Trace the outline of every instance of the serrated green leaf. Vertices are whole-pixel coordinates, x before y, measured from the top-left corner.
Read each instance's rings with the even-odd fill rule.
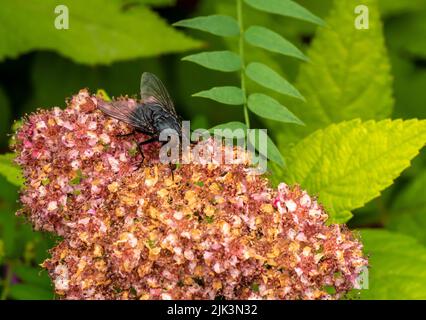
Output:
[[[394,102],[392,96],[392,77],[385,47],[380,18],[376,0],[367,0],[362,3],[369,7],[369,30],[359,30],[354,27],[354,8],[360,3],[356,0],[338,0],[334,2],[334,7],[326,21],[328,27],[319,29],[310,49],[307,54],[311,63],[302,65],[295,85],[306,99],[306,103],[295,103],[290,101],[288,105],[301,120],[305,123],[307,127],[291,127],[279,128],[280,132],[278,139],[280,148],[286,148],[289,144],[294,143],[318,129],[323,128],[333,123],[360,118],[364,120],[381,120],[390,116]]]
[[[240,70],[242,66],[241,60],[239,56],[235,53],[230,51],[213,51],[211,52],[204,52],[184,57],[182,60],[186,61],[190,61],[200,65],[207,68],[219,71],[226,72],[232,72]]]
[[[13,160],[15,156],[15,154],[11,153],[6,153],[8,154],[4,154],[0,155],[0,174],[4,176],[9,182],[17,186],[22,186],[24,181],[22,175],[21,171],[19,167],[13,163]]]
[[[426,245],[426,169],[418,176],[401,192],[397,194],[394,202],[391,207],[388,221],[386,223],[386,227],[397,232],[409,235],[425,245]]]
[[[261,63],[255,62],[251,62],[247,67],[245,71],[247,76],[252,80],[261,85],[265,87],[285,95],[291,96],[302,100],[304,99],[298,90],[280,75],[269,67]]]
[[[79,63],[92,64],[108,64],[114,61],[143,57],[155,56],[161,54],[175,52],[181,52],[199,47],[201,43],[188,37],[171,27],[157,14],[144,6],[137,6],[128,11],[122,10],[122,1],[109,1],[95,0],[91,1],[77,0],[66,0],[59,2],[55,0],[37,0],[31,1],[17,0],[15,1],[3,1],[0,13],[0,61],[6,58],[14,58],[21,54],[36,50],[52,50]],[[68,8],[69,16],[69,29],[60,30],[56,29],[54,23],[59,14],[54,12],[57,5],[64,5]]]
[[[279,34],[267,28],[259,26],[251,26],[245,31],[244,36],[246,41],[250,44],[254,46],[259,47],[272,52],[281,54],[283,55],[295,57],[305,61],[309,59],[295,46]]]
[[[249,130],[255,133],[253,134],[249,133],[248,137],[248,141],[260,154],[266,158],[272,161],[281,167],[285,167],[285,161],[282,155],[277,147],[270,137],[265,132],[266,136],[267,146],[267,154],[262,153],[259,142],[259,137],[261,133],[262,132],[258,129],[251,129]]]
[[[9,289],[9,294],[11,298],[18,300],[52,300],[54,297],[54,293],[44,288],[28,284],[13,284]]]
[[[360,290],[360,295],[361,299],[389,299],[394,300],[417,299],[426,299],[426,292],[424,289],[426,286],[426,248],[420,244],[414,239],[408,236],[383,230],[378,230],[366,229],[361,231],[361,238],[364,245],[364,252],[369,255],[368,289]]]
[[[256,9],[270,13],[285,16],[291,17],[309,22],[320,25],[324,25],[324,21],[320,18],[316,16],[306,9],[300,5],[295,2],[288,0],[245,0],[245,3]]]
[[[280,180],[289,183],[298,183],[312,194],[318,195],[320,202],[324,204],[332,222],[346,222],[350,217],[349,212],[362,206],[369,201],[380,195],[381,191],[392,184],[394,179],[398,177],[402,171],[410,165],[410,161],[415,157],[426,142],[426,121],[410,120],[405,121],[399,120],[386,120],[378,122],[373,121],[363,122],[358,120],[332,125],[323,130],[319,130],[298,143],[287,156],[288,168],[281,176],[277,170],[274,178],[276,182]]]
[[[173,24],[173,26],[190,28],[199,30],[211,33],[215,35],[227,37],[236,36],[240,34],[238,22],[232,17],[224,15],[211,15],[209,16],[205,16],[182,20],[177,22]]]
[[[293,123],[301,125],[304,125],[304,123],[285,107],[273,98],[264,94],[254,93],[249,96],[248,101],[248,108],[254,113],[264,118],[286,123]]]
[[[201,97],[210,99],[224,104],[233,105],[242,105],[244,102],[244,94],[241,88],[230,86],[225,86],[223,87],[215,87],[209,90],[203,91],[193,94],[194,97]]]

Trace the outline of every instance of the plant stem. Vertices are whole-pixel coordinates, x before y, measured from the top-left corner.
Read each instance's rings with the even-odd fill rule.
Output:
[[[4,280],[3,289],[1,293],[0,300],[6,300],[9,292],[9,287],[12,280],[13,272],[11,263],[7,264],[6,263],[7,272],[6,270],[6,275]]]
[[[242,9],[242,0],[236,0],[237,4],[237,14],[240,32],[239,39],[239,52],[241,60],[242,65],[241,72],[240,77],[241,75],[241,88],[243,92],[244,106],[243,104],[244,110],[245,123],[248,129],[250,128],[250,122],[247,104],[246,88],[245,81],[245,70],[244,47],[244,25]]]

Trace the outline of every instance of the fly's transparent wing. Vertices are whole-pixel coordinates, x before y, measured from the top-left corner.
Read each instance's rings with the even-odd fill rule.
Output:
[[[135,112],[137,108],[143,108],[143,106],[138,105],[135,101],[122,99],[110,102],[99,101],[98,106],[101,111],[115,119],[122,121],[143,132],[148,133],[152,133],[156,130],[141,116],[141,112]]]
[[[177,116],[174,106],[173,102],[167,90],[161,81],[153,74],[148,72],[142,73],[141,82],[141,98],[144,103],[157,103],[162,107],[168,112],[176,116]]]

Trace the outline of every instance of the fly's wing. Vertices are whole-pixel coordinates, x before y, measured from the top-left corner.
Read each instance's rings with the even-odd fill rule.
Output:
[[[139,106],[134,100],[119,100],[108,102],[103,101],[99,101],[98,105],[99,109],[105,113],[113,118],[120,120],[143,132],[148,133],[154,132],[154,128],[144,119],[141,116],[141,112],[135,112],[137,108],[143,108],[143,106]]]
[[[142,73],[141,82],[141,98],[144,103],[155,103],[161,106],[164,110],[177,117],[173,102],[167,90],[161,81],[153,74],[148,72]]]

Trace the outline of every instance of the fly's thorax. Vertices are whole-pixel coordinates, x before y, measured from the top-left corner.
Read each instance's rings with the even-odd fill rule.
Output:
[[[155,128],[158,133],[162,132],[164,130],[171,129],[175,131],[180,137],[182,131],[180,122],[178,118],[174,115],[166,111],[159,105],[148,105],[148,109],[150,109],[150,114],[152,126]]]
[[[154,125],[157,131],[157,132],[161,132],[165,130],[170,130],[170,129],[175,131],[177,135],[181,136],[181,127],[179,122],[175,117],[167,115],[168,116],[163,116],[158,119],[155,123]]]

